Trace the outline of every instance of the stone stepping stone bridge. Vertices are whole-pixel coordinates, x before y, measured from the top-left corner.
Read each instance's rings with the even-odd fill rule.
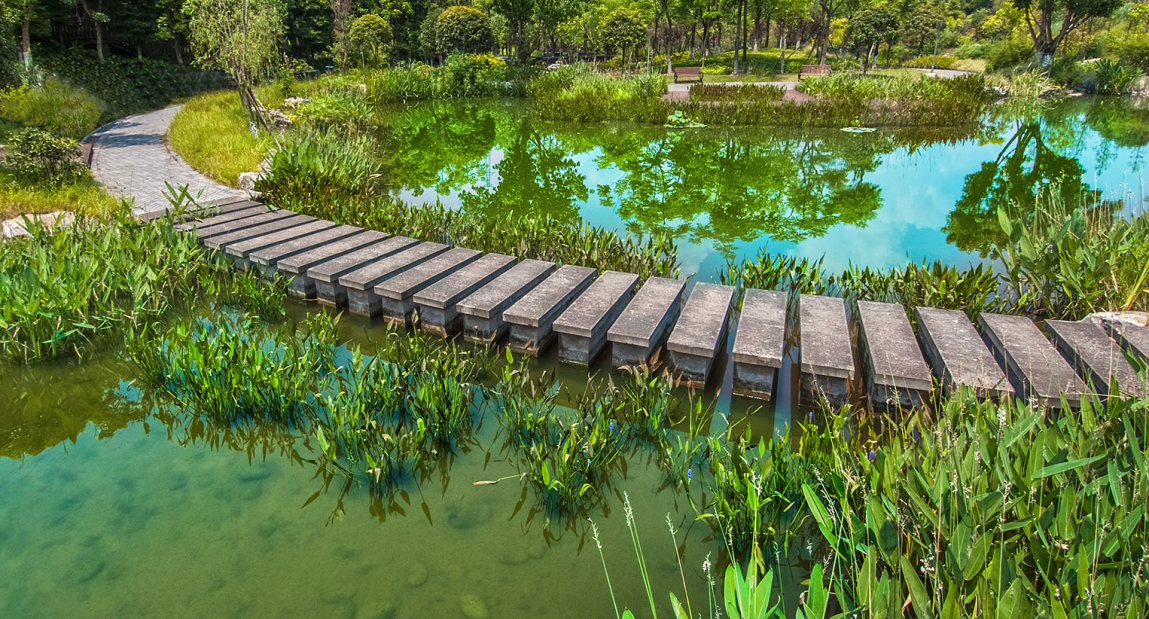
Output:
[[[800,403],[842,405],[864,390],[873,408],[921,406],[936,387],[947,395],[961,385],[972,389],[982,398],[1002,399],[1020,396],[1058,409],[1063,399],[1073,408],[1091,393],[1108,394],[1113,380],[1126,395],[1146,396],[1146,388],[1125,356],[1127,352],[1149,362],[1149,328],[1114,323],[1047,321],[1045,333],[1027,317],[981,314],[978,331],[962,311],[916,307],[917,334],[901,305],[864,301],[849,309],[844,299],[807,295],[792,300],[783,292],[747,289],[741,307],[736,309],[734,288],[698,282],[684,301],[685,280],[652,277],[642,282],[638,275],[530,260],[383,234],[282,210],[273,211],[253,200],[239,200],[210,206],[177,224],[178,229],[197,232],[202,245],[231,257],[239,268],[290,278],[290,293],[331,307],[410,328],[418,311],[420,328],[445,338],[461,332],[467,341],[481,343],[505,342],[515,352],[534,355],[555,344],[563,361],[588,365],[609,346],[614,367],[643,364],[659,353],[679,381],[701,389],[714,382],[716,359],[724,360],[734,315],[737,321],[732,349],[734,393],[770,400],[785,356],[796,357]]]

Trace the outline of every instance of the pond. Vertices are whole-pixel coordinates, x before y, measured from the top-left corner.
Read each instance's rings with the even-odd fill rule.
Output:
[[[708,128],[681,130],[627,123],[586,124],[543,122],[533,119],[524,101],[508,100],[424,103],[382,113],[379,153],[394,195],[410,202],[433,202],[480,213],[507,212],[533,213],[643,234],[666,232],[679,240],[683,271],[709,281],[728,259],[752,257],[762,250],[818,259],[834,273],[851,265],[886,268],[924,260],[964,266],[984,260],[990,242],[1000,236],[996,209],[1011,204],[1032,209],[1037,185],[1056,184],[1060,198],[1078,201],[1083,195],[1126,213],[1143,207],[1143,179],[1149,134],[1149,110],[1142,101],[1081,97],[1046,106],[1038,112],[993,109],[982,127],[880,130],[872,133],[774,128]]]
[[[599,540],[619,604],[640,611],[647,599],[624,513],[629,499],[659,612],[669,616],[668,592],[688,590],[696,613],[706,613],[707,581],[702,566],[707,557],[721,567],[728,555],[721,538],[695,508],[709,502],[699,470],[692,485],[673,484],[647,448],[631,448],[598,504],[575,517],[559,517],[541,507],[490,413],[469,440],[433,461],[429,474],[381,494],[324,469],[312,435],[275,424],[212,425],[150,397],[133,382],[134,372],[115,345],[86,352],[83,361],[59,361],[26,368],[0,364],[0,583],[0,617],[330,617],[368,619],[431,617],[610,617],[614,613],[598,547]],[[851,264],[882,267],[923,259],[965,264],[982,260],[1002,203],[1033,201],[1034,186],[1057,182],[1064,200],[1090,191],[1115,212],[1142,209],[1142,168],[1149,132],[1148,113],[1129,101],[1071,100],[1028,116],[1003,116],[976,130],[847,132],[709,128],[682,132],[628,124],[570,125],[533,122],[520,102],[493,101],[419,105],[390,113],[378,140],[394,194],[482,212],[516,209],[641,233],[666,232],[680,239],[684,271],[708,279],[727,259],[754,255],[760,248],[825,259],[833,270]],[[788,423],[790,371],[785,368],[776,410],[721,396],[712,432],[735,420],[763,436],[778,435]],[[788,593],[806,576],[807,541],[799,538],[781,575]],[[378,324],[348,316],[339,326],[342,339],[364,344],[383,335]],[[575,391],[586,386],[586,368],[559,367],[562,384]],[[309,307],[291,301],[288,318],[300,320]],[[611,374],[602,360],[591,372]]]
[[[706,604],[705,558],[723,567],[723,542],[691,506],[707,503],[700,470],[689,488],[671,483],[649,449],[635,445],[611,478],[602,503],[573,517],[561,517],[537,503],[535,488],[516,477],[524,470],[493,414],[476,409],[481,425],[453,454],[441,454],[420,479],[409,479],[389,492],[378,492],[322,467],[314,436],[273,422],[211,423],[137,388],[134,371],[116,345],[89,352],[84,361],[55,361],[28,368],[0,364],[0,581],[0,617],[328,617],[369,619],[439,617],[609,617],[614,612],[590,519],[594,520],[618,601],[638,611],[647,601],[625,517],[625,499],[629,498],[660,613],[670,614],[668,591],[682,592],[684,578],[696,609]],[[378,324],[349,316],[340,323],[340,339],[365,346],[386,335]],[[586,369],[565,367],[565,384],[586,389]],[[309,307],[291,301],[288,319],[302,320]],[[798,566],[784,577],[789,588],[808,571]],[[497,484],[476,486],[473,482],[509,478]],[[667,521],[678,531],[672,540]]]

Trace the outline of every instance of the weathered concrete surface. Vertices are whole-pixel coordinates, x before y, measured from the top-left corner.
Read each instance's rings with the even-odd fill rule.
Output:
[[[1111,336],[1119,342],[1122,347],[1149,363],[1149,327],[1141,327],[1125,324],[1110,322],[1102,322],[1103,326]]]
[[[859,334],[859,346],[866,371],[867,390],[872,408],[899,407],[906,410],[923,405],[933,387],[932,374],[921,353],[914,332],[903,307],[899,304],[859,301],[857,305],[860,329]]]
[[[461,268],[479,259],[482,253],[478,251],[464,248],[453,248],[407,269],[375,286],[374,293],[380,300],[380,309],[386,321],[395,326],[410,327],[415,306],[413,296],[425,288],[440,281]]]
[[[315,280],[307,274],[307,270],[325,262],[348,254],[387,239],[388,235],[375,231],[359,231],[351,236],[319,246],[301,253],[280,259],[275,263],[275,268],[290,277],[289,294],[309,299],[317,298]]]
[[[224,249],[225,253],[233,258],[237,267],[245,271],[251,265],[247,255],[253,252],[304,237],[333,228],[336,225],[329,221],[321,220],[316,220],[305,224],[250,238],[229,245]]]
[[[1016,391],[1020,396],[1032,399],[1043,405],[1055,408],[1060,408],[1060,395],[1064,395],[1069,406],[1077,407],[1088,389],[1073,369],[1062,358],[1056,349],[1028,317],[983,313],[979,317],[983,335],[999,363],[1005,367],[1007,375]]]
[[[668,360],[679,380],[695,387],[703,387],[712,369],[714,360],[725,340],[734,291],[732,287],[700,282],[693,288],[667,341]]]
[[[205,219],[230,212],[264,206],[260,202],[248,199],[227,199],[221,201],[207,203],[199,208],[188,208],[177,216],[172,212],[175,221],[186,222]],[[155,221],[170,213],[165,209],[145,212],[136,215],[137,220],[143,222]]]
[[[595,269],[565,264],[503,313],[504,320],[511,325],[509,347],[517,353],[536,355],[547,347],[554,338],[553,322],[593,281]]]
[[[612,342],[612,360],[615,367],[642,365],[648,363],[654,350],[661,342],[667,331],[679,314],[682,294],[685,284],[685,280],[657,277],[651,277],[646,281],[607,331],[607,340]]]
[[[483,256],[415,294],[412,299],[420,312],[419,327],[442,337],[447,337],[461,330],[463,320],[457,309],[458,302],[512,267],[516,260],[512,257],[495,253],[483,255]]]
[[[370,262],[339,277],[339,285],[346,290],[349,311],[355,314],[371,317],[377,316],[382,310],[381,299],[374,287],[389,278],[394,277],[420,265],[433,258],[448,251],[448,246],[438,243],[420,243],[379,260]]]
[[[206,221],[197,228],[197,236],[201,240],[256,226],[294,216],[295,213],[288,211],[269,211],[234,219],[230,219],[217,223]],[[196,227],[189,224],[180,224],[177,228],[190,229]]]
[[[633,296],[635,287],[639,280],[637,275],[615,271],[606,271],[555,320],[553,328],[560,338],[560,359],[569,362],[587,364],[595,358],[607,342],[606,335],[608,329]]]
[[[209,207],[195,213],[182,218],[182,223],[177,223],[174,227],[178,230],[196,229],[225,222],[244,218],[263,213],[270,212],[267,207],[257,202],[246,200],[218,207]],[[142,221],[154,220],[163,216],[166,211],[153,211],[147,215],[147,219],[141,218]]]
[[[330,227],[324,230],[249,253],[248,260],[264,269],[264,274],[269,276],[275,273],[275,266],[280,260],[295,256],[316,248],[326,247],[353,236],[360,234],[362,230],[353,226],[342,225]]]
[[[313,217],[296,214],[260,225],[230,232],[226,234],[214,235],[207,238],[200,238],[201,243],[210,249],[221,250],[232,244],[265,235],[269,233],[296,227],[316,221]]]
[[[308,268],[306,275],[315,282],[318,300],[321,304],[335,308],[347,307],[348,302],[347,288],[338,282],[341,277],[362,267],[385,259],[397,253],[408,249],[416,245],[418,241],[405,237],[391,237],[384,240],[335,257]]]
[[[787,296],[785,292],[751,289],[746,291],[739,318],[737,334],[732,348],[733,366],[733,391],[741,395],[770,400],[773,395],[778,371],[781,367],[784,350],[787,315]]]
[[[918,307],[916,311],[919,328],[919,338],[935,375],[939,378],[945,395],[950,395],[961,386],[972,389],[978,397],[1011,400],[1015,393],[996,359],[963,311]]]
[[[1108,335],[1102,326],[1091,321],[1080,322],[1048,320],[1046,326],[1058,351],[1072,365],[1091,387],[1091,392],[1129,397],[1143,397],[1146,392],[1146,386],[1125,357],[1120,345]],[[1112,379],[1116,379],[1120,394],[1114,394]]]
[[[856,373],[845,304],[843,299],[802,294],[799,301],[801,352],[800,398],[803,403],[817,407],[823,399],[832,407],[849,403],[849,382],[854,380]]]
[[[503,317],[503,312],[546,279],[555,270],[555,263],[531,259],[527,259],[520,262],[457,304],[458,313],[463,314],[465,338],[470,342],[489,344],[497,340],[509,329]]]

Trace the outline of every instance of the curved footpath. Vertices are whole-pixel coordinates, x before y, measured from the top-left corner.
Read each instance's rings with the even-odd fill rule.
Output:
[[[164,139],[171,122],[182,106],[177,105],[152,112],[125,117],[97,129],[88,139],[93,142],[91,167],[94,177],[114,195],[134,199],[133,212],[137,214],[166,210],[168,206],[165,181],[175,187],[186,184],[192,196],[201,191],[199,200],[224,202],[247,198],[248,192],[232,188],[212,180],[199,173],[168,147]]]

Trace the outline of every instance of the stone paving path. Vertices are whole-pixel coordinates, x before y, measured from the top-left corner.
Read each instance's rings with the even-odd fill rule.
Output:
[[[126,117],[99,128],[93,135],[94,140],[91,169],[96,179],[115,195],[134,199],[133,211],[138,214],[168,209],[165,181],[175,187],[186,184],[193,197],[201,189],[200,201],[228,201],[248,197],[248,192],[229,187],[208,178],[196,171],[166,145],[164,137],[174,117],[182,106],[173,106],[152,112]]]

